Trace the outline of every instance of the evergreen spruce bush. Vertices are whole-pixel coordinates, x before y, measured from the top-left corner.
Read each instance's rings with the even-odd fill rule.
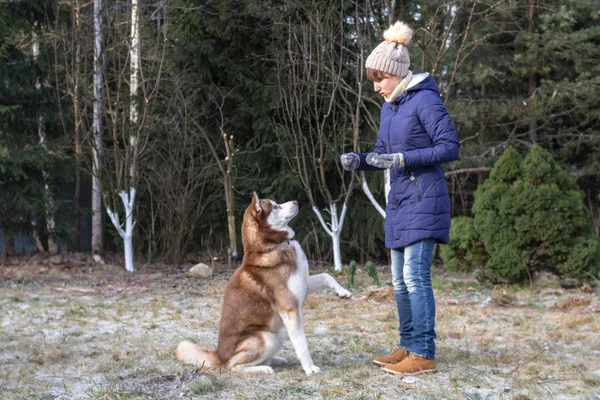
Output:
[[[380,283],[378,277],[377,270],[374,263],[371,261],[367,261],[366,266],[367,271],[367,275],[373,279],[373,284],[379,286]]]
[[[481,239],[477,231],[474,227],[474,222],[473,218],[461,216],[453,219],[450,232],[451,240],[449,244],[441,247],[440,254],[445,263],[446,267],[451,270],[461,272],[468,272],[472,271],[478,267],[484,265],[486,257],[485,249],[481,241]]]
[[[453,218],[450,243],[440,253],[448,269],[459,271],[471,271],[483,266],[485,276],[512,282],[517,282],[529,279],[538,271],[548,271],[563,276],[582,280],[597,277],[600,270],[600,239],[595,235],[589,213],[585,205],[583,196],[577,185],[557,164],[550,153],[538,146],[534,146],[524,159],[514,148],[508,148],[497,162],[486,181],[477,189],[472,210],[473,218],[463,217]]]
[[[357,268],[357,262],[354,260],[352,260],[349,265],[347,272],[348,276],[348,287],[350,288],[354,288],[355,284],[355,276]]]

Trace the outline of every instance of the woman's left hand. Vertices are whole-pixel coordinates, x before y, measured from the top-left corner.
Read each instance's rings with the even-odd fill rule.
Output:
[[[404,157],[402,153],[382,154],[373,153],[369,153],[366,158],[366,162],[370,165],[382,169],[399,168],[404,166]]]

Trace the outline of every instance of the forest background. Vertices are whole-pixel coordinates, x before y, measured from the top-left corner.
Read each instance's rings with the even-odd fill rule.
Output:
[[[338,155],[353,150],[367,151],[374,146],[381,102],[364,73],[364,59],[382,39],[382,32],[397,19],[407,22],[416,32],[410,50],[412,72],[431,72],[439,84],[462,146],[460,159],[445,167],[454,217],[471,215],[475,191],[484,182],[499,156],[510,146],[525,155],[537,144],[550,152],[583,193],[591,224],[600,235],[600,9],[595,1],[570,0],[444,1],[357,1],[179,0],[117,1],[50,0],[2,1],[0,5],[0,212],[4,257],[15,253],[15,236],[26,234],[39,252],[82,251],[122,251],[129,238],[136,261],[178,263],[233,257],[242,251],[239,233],[241,217],[254,192],[280,202],[297,199],[302,208],[292,225],[309,258],[330,265],[353,260],[388,262],[383,242],[383,219],[364,192],[368,187],[379,204],[384,205],[384,173],[352,174],[342,170]]]

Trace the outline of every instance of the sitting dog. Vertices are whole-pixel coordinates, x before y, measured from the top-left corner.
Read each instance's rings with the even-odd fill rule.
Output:
[[[340,285],[333,277],[326,273],[309,276],[307,259],[298,242],[293,239],[295,233],[287,224],[298,214],[298,205],[295,200],[280,205],[271,200],[260,200],[255,192],[250,205],[245,211],[242,226],[242,239],[244,250],[242,265],[234,272],[225,289],[217,349],[206,350],[188,341],[181,342],[176,349],[177,360],[201,367],[226,367],[235,372],[275,373],[271,366],[288,362],[283,358],[275,356],[282,348],[285,337],[282,327],[286,328],[296,353],[306,374],[320,373],[320,369],[313,364],[303,326],[302,305],[308,293],[327,288],[333,289],[339,297],[349,298],[352,294]]]

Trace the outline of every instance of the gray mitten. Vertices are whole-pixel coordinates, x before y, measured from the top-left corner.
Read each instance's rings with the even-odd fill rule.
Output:
[[[357,169],[359,167],[360,163],[360,157],[355,153],[345,153],[340,156],[340,160],[343,168],[348,171],[352,171]]]
[[[382,169],[399,168],[404,166],[404,157],[402,153],[382,154],[373,153],[369,153],[366,158],[366,162],[370,165]]]

